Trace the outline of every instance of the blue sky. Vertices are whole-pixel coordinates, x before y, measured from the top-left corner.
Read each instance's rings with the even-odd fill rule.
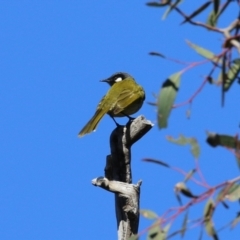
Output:
[[[145,7],[145,1],[48,1],[1,1],[0,16],[0,72],[1,78],[0,99],[0,136],[0,235],[3,240],[78,239],[116,239],[116,225],[113,195],[91,185],[91,179],[104,175],[105,158],[109,153],[109,136],[115,125],[107,115],[102,119],[96,132],[81,138],[77,137],[78,132],[92,116],[99,101],[108,89],[108,85],[98,82],[118,71],[125,71],[133,75],[139,84],[145,88],[147,101],[154,101],[153,93],[158,93],[162,82],[171,74],[181,70],[183,66],[147,54],[151,51],[158,51],[175,58],[188,62],[203,60],[185,44],[186,39],[207,48],[216,53],[221,51],[223,37],[198,28],[191,27],[187,24],[180,26],[181,17],[173,12],[166,21],[161,21],[162,9]],[[143,179],[141,191],[141,209],[151,209],[161,216],[168,208],[178,205],[173,190],[175,184],[183,180],[183,176],[159,166],[142,162],[145,157],[160,159],[188,171],[194,167],[194,162],[188,148],[173,145],[166,140],[167,134],[177,138],[180,134],[197,138],[201,148],[200,164],[203,174],[210,185],[214,185],[240,175],[234,158],[227,150],[219,148],[214,149],[205,144],[206,130],[221,133],[233,135],[239,132],[240,113],[238,109],[239,97],[239,85],[234,84],[226,96],[225,107],[221,108],[220,87],[208,84],[193,102],[191,120],[186,118],[187,106],[175,109],[171,115],[168,128],[160,131],[156,124],[156,109],[146,103],[136,116],[142,114],[155,124],[154,128],[142,139],[132,147],[133,182]],[[210,70],[211,65],[204,65],[184,73],[176,102],[185,101],[194,93]],[[219,228],[234,218],[239,205],[232,203],[229,211],[220,206],[213,216]],[[238,239],[240,232],[239,227],[233,231],[225,230],[219,233],[220,239]],[[231,9],[220,23],[220,27],[226,27],[237,14],[237,7]],[[203,215],[204,202],[190,211],[192,220]],[[200,231],[199,227],[186,233],[186,239],[193,239]],[[139,231],[144,230],[152,222],[141,217]],[[189,14],[195,6],[186,3],[183,8]],[[205,190],[191,183],[190,187],[200,194]],[[172,227],[172,231],[180,226],[183,216]],[[119,123],[125,123],[127,119],[120,119]],[[184,204],[189,200],[183,198]],[[205,233],[204,239],[208,239]]]

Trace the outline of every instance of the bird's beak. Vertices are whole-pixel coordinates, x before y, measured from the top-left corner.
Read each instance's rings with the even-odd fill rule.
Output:
[[[105,82],[109,83],[110,81],[109,77],[108,79],[105,79],[99,81],[101,82]]]

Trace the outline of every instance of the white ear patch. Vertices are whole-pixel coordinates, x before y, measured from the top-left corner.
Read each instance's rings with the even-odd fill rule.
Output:
[[[121,77],[117,77],[119,78],[115,79],[115,82],[119,82],[123,80]]]

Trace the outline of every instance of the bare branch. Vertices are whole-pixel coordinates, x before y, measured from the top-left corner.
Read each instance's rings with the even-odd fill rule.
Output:
[[[139,218],[139,208],[140,188],[142,181],[138,181],[136,185],[132,184],[131,161],[131,146],[148,132],[152,128],[153,124],[142,116],[140,116],[135,119],[128,122],[126,126],[118,126],[111,134],[110,139],[111,155],[107,155],[105,170],[105,177],[96,178],[92,180],[92,184],[100,187],[108,191],[115,193],[115,201],[118,235],[118,239],[125,240],[138,232]]]

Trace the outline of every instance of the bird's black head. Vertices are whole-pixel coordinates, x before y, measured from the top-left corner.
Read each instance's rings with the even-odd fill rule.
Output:
[[[108,78],[104,80],[101,80],[101,82],[106,82],[111,86],[116,83],[124,80],[127,78],[129,78],[133,79],[133,77],[127,73],[122,72],[118,72],[114,74]]]

